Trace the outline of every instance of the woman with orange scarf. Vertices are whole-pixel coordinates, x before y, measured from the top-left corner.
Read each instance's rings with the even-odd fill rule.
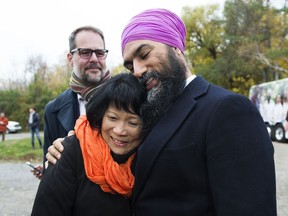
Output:
[[[142,139],[141,129],[142,123],[140,116],[140,109],[142,104],[146,98],[146,92],[144,88],[136,78],[129,74],[120,74],[110,79],[100,88],[94,92],[86,107],[86,115],[81,116],[77,121],[75,127],[75,135],[66,138],[63,142],[65,150],[57,164],[55,165],[50,164],[41,181],[36,195],[31,216],[72,215],[107,215],[111,216],[115,215],[119,216],[130,215],[130,199],[134,182],[134,177],[130,169],[137,149]]]

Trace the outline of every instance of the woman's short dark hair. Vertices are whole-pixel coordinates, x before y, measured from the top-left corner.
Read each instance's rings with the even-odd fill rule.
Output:
[[[113,77],[108,80],[99,88],[93,92],[93,96],[89,100],[86,106],[86,112],[87,118],[91,127],[101,129],[103,116],[110,105],[120,110],[138,115],[140,115],[141,104],[142,105],[146,99],[146,91],[144,87],[140,83],[132,74],[125,73],[121,73]]]

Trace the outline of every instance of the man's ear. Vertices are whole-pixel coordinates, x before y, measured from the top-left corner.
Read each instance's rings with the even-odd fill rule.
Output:
[[[174,47],[174,48],[176,55],[183,55],[182,51],[178,48],[176,47]]]
[[[66,57],[70,67],[73,68],[74,64],[73,66],[73,54],[69,52],[69,54],[68,52]]]

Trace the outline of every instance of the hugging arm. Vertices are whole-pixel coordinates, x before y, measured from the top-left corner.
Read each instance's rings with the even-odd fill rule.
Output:
[[[55,140],[51,146],[50,145],[46,154],[46,158],[48,161],[49,162],[55,165],[57,162],[61,157],[62,152],[64,151],[64,147],[62,143],[64,139],[65,138],[59,138]],[[74,131],[69,131],[68,136],[70,136],[74,135]]]

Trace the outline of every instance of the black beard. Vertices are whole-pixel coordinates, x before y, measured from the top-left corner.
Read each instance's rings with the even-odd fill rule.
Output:
[[[149,133],[153,127],[158,121],[170,108],[176,99],[182,92],[185,86],[185,82],[186,76],[185,77],[186,69],[184,64],[177,59],[173,51],[169,49],[168,56],[168,60],[161,62],[165,62],[162,66],[163,70],[159,72],[155,71],[151,72],[147,72],[146,78],[144,74],[142,82],[149,79],[150,77],[154,77],[158,79],[161,83],[158,87],[154,88],[149,91],[147,96],[147,100],[142,106],[141,110],[141,114],[143,121],[143,136],[146,137]]]

